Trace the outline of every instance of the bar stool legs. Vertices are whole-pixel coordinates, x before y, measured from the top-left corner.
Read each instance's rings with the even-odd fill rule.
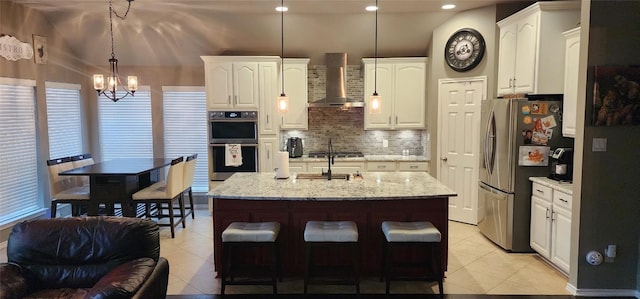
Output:
[[[328,222],[322,221],[308,221],[304,230],[305,249],[304,292],[305,298],[308,293],[308,285],[354,285],[357,297],[359,297],[360,291],[358,231],[355,222],[347,221],[332,221]],[[351,273],[349,279],[337,280],[339,279],[319,279],[315,270],[321,267],[314,263],[313,251],[319,247],[339,247],[337,246],[347,247],[350,253],[351,259],[350,269]]]
[[[444,275],[442,266],[441,249],[441,234],[433,224],[429,222],[402,222],[384,221],[382,224],[382,229],[384,236],[382,250],[382,262],[381,281],[384,277],[385,283],[385,293],[388,297],[390,293],[390,282],[399,280],[410,281],[437,281],[438,283],[440,297],[444,298],[443,283]],[[398,247],[407,247],[405,246],[417,247],[422,249],[431,254],[426,254],[427,259],[425,260],[424,265],[414,263],[393,265],[393,250]],[[418,266],[422,266],[424,270],[428,270],[427,274],[423,276],[417,275],[395,275],[394,268],[415,268]]]
[[[279,236],[280,224],[276,222],[259,222],[255,223],[239,222],[233,222],[222,232],[222,262],[220,274],[221,278],[221,295],[224,296],[227,285],[271,285],[273,293],[277,295],[277,280],[281,277],[279,251]],[[268,247],[271,257],[271,262],[268,266],[270,274],[270,280],[256,278],[244,279],[240,281],[236,280],[236,275],[240,269],[248,269],[251,265],[243,265],[240,261],[239,253],[244,249],[255,248],[258,247]],[[253,268],[257,268],[260,266],[254,266]]]

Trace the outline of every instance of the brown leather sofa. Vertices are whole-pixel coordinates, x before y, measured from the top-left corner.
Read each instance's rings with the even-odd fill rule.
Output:
[[[13,298],[148,298],[158,299],[166,297],[169,269],[168,261],[160,255],[159,228],[155,222],[147,219],[102,216],[98,217],[40,219],[23,222],[14,226],[8,240],[7,251],[8,263],[0,264],[0,299]]]

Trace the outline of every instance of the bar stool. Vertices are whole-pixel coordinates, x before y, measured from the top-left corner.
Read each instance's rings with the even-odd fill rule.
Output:
[[[352,221],[307,221],[304,232],[305,250],[304,296],[306,296],[308,291],[308,285],[312,284],[317,285],[355,285],[356,293],[359,297],[360,292],[358,263],[359,265],[358,242],[358,229],[356,223]],[[313,279],[311,271],[321,267],[319,267],[312,262],[312,251],[314,247],[323,246],[347,246],[351,254],[351,279],[339,280],[334,279],[330,280]]]
[[[224,295],[226,285],[272,285],[273,293],[277,295],[277,280],[280,271],[279,254],[279,239],[280,223],[276,222],[232,222],[222,233],[222,258],[221,281],[221,295]],[[266,267],[270,267],[271,279],[267,280],[256,278],[252,279],[236,280],[235,277],[239,270],[253,268],[261,268],[261,266],[240,264],[237,256],[239,251],[250,248],[260,247],[261,246],[266,246],[270,248],[272,263]]]
[[[399,281],[438,281],[439,291],[441,299],[443,296],[443,281],[444,275],[442,267],[441,246],[440,248],[441,235],[440,231],[430,222],[425,221],[417,222],[408,222],[384,221],[381,226],[385,237],[383,241],[382,273],[381,280],[384,276],[385,282],[385,292],[388,297],[390,290],[390,283],[392,280]],[[414,246],[425,248],[432,255],[426,258],[424,263],[408,262],[392,265],[393,255],[391,251],[395,248],[403,246]],[[425,267],[421,270],[430,270],[423,276],[414,276],[406,275],[395,276],[391,268],[418,268]],[[431,261],[435,261],[435,266]]]

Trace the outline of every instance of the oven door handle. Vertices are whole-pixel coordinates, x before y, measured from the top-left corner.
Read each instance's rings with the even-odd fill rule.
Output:
[[[256,147],[259,145],[257,144],[240,144],[242,148],[243,147]],[[211,146],[216,147],[222,147],[226,145],[227,144],[211,144]]]

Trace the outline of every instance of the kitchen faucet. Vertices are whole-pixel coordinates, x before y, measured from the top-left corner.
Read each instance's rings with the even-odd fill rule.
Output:
[[[334,158],[332,142],[331,138],[329,138],[328,145],[328,169],[326,173],[323,173],[323,175],[326,174],[329,181],[330,180],[332,179],[331,172],[331,165],[335,163]]]

